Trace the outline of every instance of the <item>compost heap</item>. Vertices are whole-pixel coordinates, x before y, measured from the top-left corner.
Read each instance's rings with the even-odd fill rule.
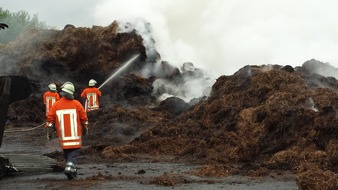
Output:
[[[157,97],[166,90],[154,91],[153,84],[159,79],[169,81],[177,85],[182,82],[187,73],[162,60],[157,52],[149,54],[144,46],[142,37],[134,30],[128,33],[119,32],[119,26],[117,21],[106,27],[78,28],[68,25],[62,30],[29,30],[14,42],[0,46],[1,64],[10,63],[2,75],[24,75],[30,78],[34,91],[30,98],[11,105],[8,115],[8,127],[26,126],[33,127],[44,122],[44,106],[42,102],[42,95],[49,83],[54,82],[59,85],[68,80],[73,82],[76,87],[75,97],[81,101],[78,95],[86,86],[88,81],[93,77],[100,85],[109,77],[112,71],[117,69],[131,56],[137,54],[142,55],[115,80],[109,83],[101,89],[104,95],[100,99],[102,107],[98,111],[89,112],[90,134],[84,138],[85,145],[89,146],[87,152],[94,153],[112,161],[122,160],[127,161],[137,159],[137,155],[144,154],[160,156],[170,155],[174,156],[174,161],[195,163],[204,166],[194,174],[206,176],[221,176],[236,175],[263,176],[275,171],[290,171],[297,174],[297,181],[300,189],[333,189],[338,187],[337,165],[338,161],[338,130],[337,116],[338,98],[336,93],[338,89],[337,80],[333,77],[325,77],[315,72],[314,67],[323,67],[336,71],[327,64],[314,60],[307,61],[300,67],[274,65],[246,66],[229,76],[220,76],[212,86],[210,95],[206,97],[197,97],[194,101],[186,102],[176,97],[171,97],[159,102]],[[159,69],[147,76],[142,75],[141,68],[154,66]],[[201,77],[201,71],[197,69],[189,72],[190,77]]]

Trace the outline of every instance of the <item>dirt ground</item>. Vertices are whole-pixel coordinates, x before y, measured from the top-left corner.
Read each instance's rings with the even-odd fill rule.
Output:
[[[129,162],[124,161],[120,162],[104,159],[96,154],[91,154],[83,147],[84,153],[79,160],[78,180],[68,180],[60,168],[53,171],[45,172],[32,172],[28,171],[14,172],[0,180],[1,189],[103,189],[195,189],[199,190],[222,189],[271,189],[284,190],[297,189],[295,174],[272,174],[268,176],[255,178],[251,177],[236,176],[222,177],[203,177],[194,175],[193,172],[201,166],[184,163],[173,162],[171,157],[162,156],[158,157],[147,155],[133,155],[134,159]],[[50,141],[46,140],[45,129],[41,127],[34,130],[23,132],[12,133],[13,128],[6,129],[2,147],[1,148],[1,154],[21,154],[44,155],[54,155],[57,161],[57,163],[62,164],[62,153],[59,148],[57,139]]]

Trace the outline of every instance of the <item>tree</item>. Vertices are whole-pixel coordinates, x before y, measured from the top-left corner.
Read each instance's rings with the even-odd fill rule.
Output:
[[[40,22],[38,18],[37,14],[36,14],[32,17],[26,12],[22,10],[15,13],[10,12],[9,10],[5,10],[1,8],[0,9],[0,23],[8,24],[8,28],[5,29],[0,31],[0,43],[6,43],[12,41],[13,41],[23,32],[27,29],[30,28],[42,29],[51,28],[50,26],[47,26],[45,22]]]

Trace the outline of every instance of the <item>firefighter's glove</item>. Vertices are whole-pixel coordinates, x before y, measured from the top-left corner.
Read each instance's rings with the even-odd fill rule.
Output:
[[[87,128],[88,126],[88,121],[86,121],[81,124],[83,128]]]
[[[52,139],[57,137],[57,135],[56,131],[53,127],[49,127],[48,129],[47,127],[47,138],[48,140],[52,140]]]
[[[87,121],[83,123],[82,122],[83,131],[82,129],[83,133],[82,131],[84,137],[85,136],[88,134],[88,121]]]
[[[53,128],[53,124],[48,122],[46,122],[45,127],[45,128],[49,129],[47,128]]]
[[[51,128],[47,128],[47,139],[49,140],[53,139],[53,130],[52,132]]]

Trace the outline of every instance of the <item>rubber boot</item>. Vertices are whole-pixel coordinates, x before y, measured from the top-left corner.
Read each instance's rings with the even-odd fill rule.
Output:
[[[77,168],[75,164],[71,162],[67,162],[66,165],[65,170],[64,168],[64,172],[68,179],[72,180],[73,179],[77,177]]]

